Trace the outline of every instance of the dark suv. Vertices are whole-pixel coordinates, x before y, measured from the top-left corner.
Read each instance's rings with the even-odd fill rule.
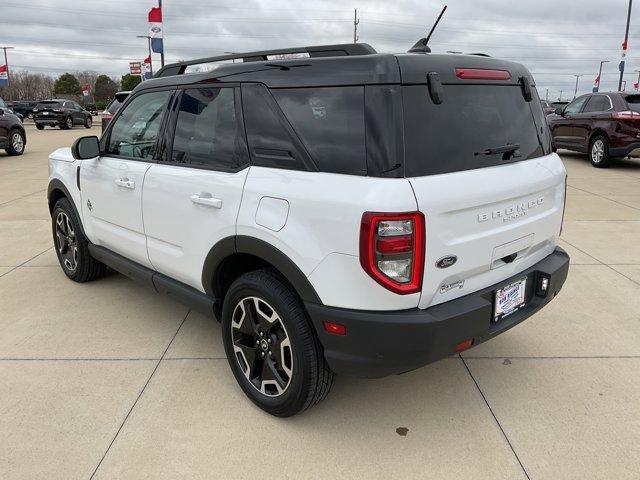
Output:
[[[554,114],[547,117],[548,123],[551,130],[554,148],[563,148],[588,154],[593,165],[600,168],[607,167],[618,157],[640,157],[640,95],[621,92],[584,94],[562,108],[557,108]]]
[[[58,99],[51,99],[53,100],[42,101],[37,104],[34,110],[34,121],[37,129],[42,130],[46,125],[53,126],[57,126],[61,129],[70,129],[77,125],[81,125],[91,129],[92,123],[92,115],[75,102],[70,100]]]
[[[21,155],[24,151],[26,143],[26,137],[25,130],[19,118],[8,109],[0,107],[0,149],[4,149],[10,155]]]

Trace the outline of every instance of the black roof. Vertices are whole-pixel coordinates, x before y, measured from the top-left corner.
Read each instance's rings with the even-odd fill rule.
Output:
[[[427,72],[438,72],[442,83],[487,83],[481,80],[460,80],[455,73],[455,68],[470,68],[508,70],[512,77],[508,80],[492,80],[490,84],[517,84],[521,76],[532,76],[523,65],[494,58],[476,55],[411,53],[403,54],[378,54],[367,44],[354,44],[360,47],[344,53],[345,45],[313,47],[241,54],[201,59],[168,65],[159,71],[153,79],[141,83],[136,90],[165,86],[218,82],[261,82],[272,88],[388,84],[425,84]],[[307,51],[310,57],[263,60],[267,56],[293,52],[294,51]],[[184,73],[188,65],[198,65],[208,63],[215,67],[208,72]],[[229,63],[216,63],[233,58],[242,58],[243,62]],[[320,55],[311,55],[314,51]]]

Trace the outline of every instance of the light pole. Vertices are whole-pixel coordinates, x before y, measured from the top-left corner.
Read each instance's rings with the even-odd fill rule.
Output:
[[[598,92],[601,84],[601,80],[602,68],[604,63],[609,63],[609,60],[601,60],[600,63],[598,75],[597,80],[597,85],[594,85],[593,92]]]
[[[640,70],[636,70],[634,71],[638,73],[638,80],[636,84],[638,86],[634,89],[637,90],[640,88]]]
[[[151,58],[151,53],[152,55],[151,48],[151,36],[147,35],[137,35],[136,38],[146,38],[148,42],[148,48],[149,58]],[[152,77],[153,75],[153,71],[152,62],[150,65],[150,71]]]
[[[573,98],[575,99],[577,95],[578,85],[579,77],[583,76],[583,74],[574,74],[573,76],[577,77],[576,78],[575,88],[574,92],[574,96]]]
[[[618,92],[622,90],[623,77],[624,75],[625,59],[627,46],[629,30],[631,13],[632,5],[632,0],[629,0],[628,9],[627,20],[626,25],[625,38],[623,43],[622,56],[620,64],[620,74],[619,79]]]
[[[7,79],[8,83],[10,82],[10,78],[9,77],[10,73],[9,70],[9,66],[7,56],[7,50],[12,49],[15,47],[7,46],[0,46],[0,49],[2,49],[4,50],[4,54],[5,64],[7,68]]]

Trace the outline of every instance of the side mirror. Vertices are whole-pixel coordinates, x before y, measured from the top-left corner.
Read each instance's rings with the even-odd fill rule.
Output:
[[[91,159],[100,155],[100,148],[98,136],[85,136],[77,139],[74,143],[71,148],[73,158],[77,160]]]
[[[556,108],[554,111],[555,114],[561,116],[563,115],[563,109],[561,108]]]

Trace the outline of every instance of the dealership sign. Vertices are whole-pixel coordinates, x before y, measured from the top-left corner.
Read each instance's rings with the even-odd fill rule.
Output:
[[[0,65],[0,86],[4,86],[8,85],[8,66],[6,65]]]
[[[142,67],[141,62],[131,62],[129,63],[130,67],[130,73],[133,75],[141,75],[142,73]]]

